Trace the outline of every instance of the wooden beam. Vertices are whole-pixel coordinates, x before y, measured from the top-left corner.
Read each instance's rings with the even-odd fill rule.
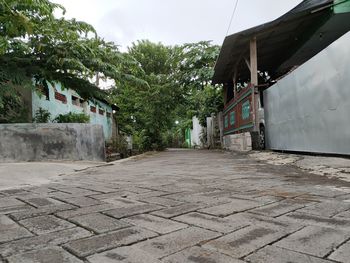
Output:
[[[237,96],[237,66],[234,71],[233,82],[233,87],[234,97],[236,100]]]
[[[258,132],[259,130],[259,118],[258,114],[259,110],[259,106],[258,102],[259,98],[259,94],[256,90],[256,86],[258,86],[258,71],[257,50],[257,41],[256,37],[255,37],[250,40],[250,62],[251,82],[253,91],[252,94],[252,104],[253,110],[252,108],[254,127],[254,131]]]
[[[254,86],[258,85],[258,74],[257,55],[257,41],[256,37],[255,37],[250,40],[250,64],[251,78],[251,82]]]
[[[250,71],[251,71],[251,68],[250,63],[247,58],[244,58],[246,64]]]

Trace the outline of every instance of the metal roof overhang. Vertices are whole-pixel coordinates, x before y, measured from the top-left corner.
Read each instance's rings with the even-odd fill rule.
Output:
[[[237,67],[238,79],[245,81],[250,79],[250,72],[245,62],[245,58],[249,60],[249,45],[250,41],[253,37],[257,37],[258,63],[258,69],[261,71],[267,71],[272,78],[276,79],[282,76],[293,68],[304,63],[350,30],[350,13],[345,13],[335,14],[333,11],[334,0],[306,0],[286,14],[274,21],[226,37],[216,64],[213,79],[213,84],[217,84],[232,83],[234,69]]]

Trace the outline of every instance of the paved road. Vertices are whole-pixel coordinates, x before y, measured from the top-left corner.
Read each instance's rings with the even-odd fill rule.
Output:
[[[350,262],[350,187],[348,183],[304,173],[292,166],[275,166],[254,160],[242,155],[205,151],[184,151],[176,150],[135,159],[104,167],[90,169],[42,186],[0,192],[0,262],[71,262],[107,263],[112,262],[147,263],[237,263],[247,262],[288,263],[305,263]]]

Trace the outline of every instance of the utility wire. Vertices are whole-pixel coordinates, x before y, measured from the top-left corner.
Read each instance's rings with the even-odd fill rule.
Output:
[[[227,36],[231,27],[236,11],[238,6],[239,0],[236,0],[235,6],[231,16],[229,25],[227,30],[226,35]]]

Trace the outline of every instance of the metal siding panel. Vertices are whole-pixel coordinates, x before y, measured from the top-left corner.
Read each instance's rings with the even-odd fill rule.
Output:
[[[348,47],[350,43],[350,33],[347,34],[335,42],[316,56],[264,92],[265,105],[266,139],[268,148],[278,150],[298,151],[324,153],[341,154],[350,154],[350,50]]]

